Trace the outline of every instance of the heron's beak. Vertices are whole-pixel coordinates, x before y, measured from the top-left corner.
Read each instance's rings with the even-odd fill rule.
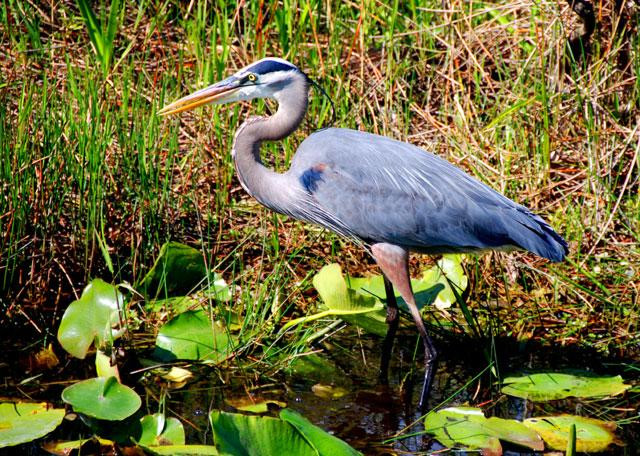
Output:
[[[229,101],[232,96],[241,86],[239,79],[233,76],[188,95],[162,108],[157,114],[164,115],[174,114],[193,109],[200,106],[211,103],[221,104]]]

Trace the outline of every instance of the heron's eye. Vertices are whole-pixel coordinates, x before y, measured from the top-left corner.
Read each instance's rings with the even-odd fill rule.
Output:
[[[257,80],[257,76],[255,74],[251,73],[247,76],[248,81],[255,82]]]

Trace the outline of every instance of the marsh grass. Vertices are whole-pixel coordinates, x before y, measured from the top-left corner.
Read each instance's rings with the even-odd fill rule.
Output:
[[[472,320],[487,329],[484,334],[538,339],[550,344],[582,344],[621,354],[637,345],[640,210],[638,161],[639,35],[614,33],[619,16],[598,2],[601,26],[593,37],[590,58],[566,62],[566,39],[577,25],[565,2],[487,2],[455,0],[443,2],[324,2],[308,0],[249,2],[123,2],[116,15],[103,6],[93,12],[103,23],[87,30],[87,15],[72,2],[28,3],[8,0],[0,12],[1,65],[0,98],[0,297],[5,325],[17,329],[28,328],[35,341],[48,342],[65,307],[89,278],[134,282],[144,276],[163,242],[174,239],[200,247],[212,267],[241,288],[235,303],[249,327],[276,330],[282,319],[304,312],[316,302],[308,277],[329,261],[338,261],[353,275],[376,270],[369,258],[351,244],[316,228],[271,213],[244,194],[236,178],[229,152],[235,129],[249,113],[265,114],[277,109],[272,102],[199,109],[176,118],[159,118],[155,112],[165,103],[212,82],[258,58],[270,55],[287,57],[320,82],[335,102],[338,126],[361,129],[412,142],[461,166],[479,179],[544,216],[571,244],[570,262],[553,265],[527,254],[489,254],[466,262],[472,282],[468,314],[454,309],[444,316],[433,313],[440,326],[463,332]],[[301,139],[331,118],[330,104],[313,91],[308,115],[300,131],[281,143],[264,145],[264,159],[277,169],[285,170]],[[96,52],[95,30],[104,30],[107,52]],[[299,338],[320,337],[322,329],[314,327]],[[414,258],[411,265],[416,271],[431,259]],[[618,66],[623,49],[631,54],[625,67]],[[637,21],[636,9],[623,12]],[[292,353],[304,349],[293,340]]]

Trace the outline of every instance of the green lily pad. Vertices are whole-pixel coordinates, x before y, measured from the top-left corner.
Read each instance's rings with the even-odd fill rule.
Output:
[[[294,426],[315,449],[320,456],[356,456],[361,454],[342,440],[328,433],[322,429],[314,425],[297,412],[285,408],[281,410],[279,415],[282,420]]]
[[[451,287],[451,283],[455,287],[458,295],[462,295],[468,284],[468,279],[464,272],[462,264],[463,255],[456,254],[444,255],[437,263],[437,265],[424,272],[421,282],[430,288],[440,284],[442,287],[438,293],[433,303],[436,308],[441,310],[451,307],[456,301],[455,295]],[[413,292],[417,292],[415,288]]]
[[[218,411],[214,411],[209,414],[213,432],[214,443],[220,455],[239,456],[268,455],[279,455],[318,456],[317,452],[299,433],[294,427],[279,419],[266,416],[249,416]]]
[[[595,419],[569,415],[556,416],[538,417],[526,419],[523,424],[535,431],[542,437],[549,448],[556,450],[564,450],[567,446],[571,425],[574,424],[576,429],[576,451],[581,452],[599,452],[604,451],[612,444],[620,444],[614,434],[616,427],[615,423]]]
[[[22,444],[43,437],[55,429],[62,421],[65,415],[65,409],[55,409],[51,408],[45,403],[2,402],[0,405],[0,448]]]
[[[68,387],[62,392],[62,399],[73,407],[74,411],[102,420],[115,421],[123,420],[136,412],[141,407],[141,399],[135,391],[128,387],[119,383],[115,377],[99,377],[82,381]]]
[[[210,419],[213,431],[215,445],[221,455],[245,456],[254,455],[282,455],[317,456],[351,456],[360,454],[344,442],[312,424],[296,413],[284,408],[280,413],[280,419],[263,416],[251,416],[215,411],[210,414]]]
[[[348,288],[341,271],[340,265],[334,263],[323,267],[313,279],[314,286],[320,295],[324,305],[324,310],[316,314],[292,320],[283,326],[282,331],[290,327],[330,316],[337,316],[345,320],[349,317],[350,323],[360,326],[368,332],[382,336],[386,334],[387,327],[385,322],[386,318],[386,311],[383,304],[370,294],[363,294]]]
[[[166,418],[163,414],[157,413],[152,415],[146,415],[140,420],[142,432],[137,442],[140,446],[152,446],[185,445],[185,433],[183,425],[178,419],[172,417]]]
[[[207,274],[207,270],[202,252],[189,246],[175,242],[169,242],[163,245],[154,265],[141,282],[141,288],[146,296],[151,298],[158,297],[165,298],[180,295],[185,295],[192,291],[202,283]]]
[[[209,319],[207,313],[203,311],[187,311],[175,317],[164,325],[159,331],[156,341],[155,357],[163,361],[170,361],[178,359],[206,361],[217,363],[224,360],[233,353],[233,340],[223,325],[217,322],[212,323]]]
[[[621,376],[597,377],[578,376],[569,374],[557,373],[539,373],[520,377],[509,377],[504,379],[502,391],[505,394],[535,401],[546,401],[574,397],[593,397],[614,396],[622,393],[632,386],[625,384]]]
[[[153,455],[165,456],[217,456],[220,454],[214,446],[206,445],[169,445],[165,446],[156,446],[144,447],[145,451]]]
[[[70,304],[63,315],[58,331],[58,340],[64,349],[75,357],[83,359],[86,355],[94,340],[98,341],[99,348],[107,341],[111,341],[118,336],[119,332],[111,329],[120,322],[119,313],[123,308],[124,298],[116,287],[99,279],[95,279],[85,288],[80,298]]]
[[[480,408],[469,407],[453,407],[430,413],[425,417],[425,432],[432,434],[442,444],[449,447],[463,446],[473,449],[482,449],[486,455],[502,455],[501,440],[532,449],[536,451],[544,451],[544,444],[540,437],[519,421],[492,417],[487,419]]]

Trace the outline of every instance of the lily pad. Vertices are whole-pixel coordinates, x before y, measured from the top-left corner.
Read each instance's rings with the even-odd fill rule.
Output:
[[[487,419],[481,409],[470,407],[453,407],[430,413],[425,417],[425,432],[432,434],[443,445],[453,447],[462,445],[471,449],[482,449],[484,455],[502,455],[501,440],[525,447],[537,451],[541,451],[545,448],[543,442],[537,434],[518,421],[493,417]]]
[[[193,377],[193,373],[186,369],[177,366],[173,366],[168,370],[163,370],[165,371],[157,370],[160,377],[169,382],[173,383],[172,387],[175,388],[181,387],[185,385],[187,381]]]
[[[53,431],[62,421],[65,415],[65,410],[51,408],[45,403],[2,402],[0,405],[0,448],[22,444],[42,437]]]
[[[386,293],[384,285],[384,279],[382,275],[375,275],[367,277],[359,278],[347,277],[348,287],[366,296],[372,296],[381,302],[386,300]],[[439,294],[445,287],[439,283],[432,283],[423,279],[411,279],[411,283],[418,309],[422,309],[431,306],[436,300]],[[399,308],[409,312],[408,307],[394,286],[394,292]]]
[[[263,416],[249,416],[218,411],[213,411],[210,416],[216,447],[221,455],[245,456],[254,455],[276,455],[319,456],[351,456],[360,454],[344,442],[312,424],[296,413],[284,408],[280,413],[280,419]]]
[[[336,316],[348,322],[359,326],[369,333],[385,336],[387,330],[385,305],[386,295],[383,276],[379,275],[361,278],[344,277],[338,264],[324,266],[313,279],[313,283],[323,302],[318,313],[293,320],[284,325],[283,331],[295,325],[312,321],[330,316]],[[445,255],[434,267],[426,271],[421,279],[415,279],[411,281],[417,305],[419,309],[434,303],[440,308],[448,307],[456,300],[447,278],[454,283],[460,293],[467,287],[467,279],[461,265],[462,255]],[[406,304],[395,289],[398,306],[408,311]]]
[[[576,451],[581,452],[599,452],[604,451],[612,444],[620,444],[614,434],[616,427],[615,423],[595,419],[569,415],[560,415],[556,416],[538,417],[526,419],[523,424],[535,431],[542,437],[549,448],[556,450],[562,450],[566,449],[569,438],[571,425],[575,425],[576,431]]]
[[[340,265],[334,263],[323,267],[313,279],[314,286],[320,295],[324,305],[324,310],[316,314],[292,320],[283,326],[283,330],[296,325],[331,316],[337,316],[345,320],[349,317],[349,322],[360,326],[368,332],[382,336],[386,334],[387,326],[385,322],[386,318],[386,311],[383,304],[370,294],[363,294],[353,289],[349,289],[342,274]]]
[[[145,451],[152,455],[171,456],[217,456],[220,454],[214,446],[206,445],[169,445],[165,446],[158,446],[144,447]]]
[[[313,385],[311,389],[315,396],[325,399],[337,399],[345,396],[350,393],[348,390],[342,387],[330,385],[322,384],[318,383],[318,384]]]
[[[279,415],[281,419],[295,427],[316,450],[319,456],[356,456],[361,454],[342,440],[328,433],[322,429],[314,425],[297,412],[285,408],[281,410]]]
[[[182,424],[178,419],[171,417],[167,418],[162,414],[158,413],[151,415],[146,415],[140,420],[142,432],[137,442],[140,446],[146,446],[185,445],[185,432]]]
[[[504,379],[502,391],[505,394],[535,401],[546,401],[574,397],[595,397],[614,396],[622,393],[632,386],[625,384],[621,376],[595,377],[579,376],[561,373],[538,373],[519,377],[509,377]]]
[[[218,411],[214,411],[209,415],[213,431],[214,443],[220,455],[241,456],[264,455],[284,455],[288,454],[302,456],[318,456],[317,452],[298,432],[294,427],[279,419],[266,416],[250,416]]]
[[[441,259],[437,262],[437,265],[424,272],[423,277],[421,282],[430,287],[441,285],[442,287],[433,303],[436,308],[442,310],[450,307],[456,302],[456,298],[451,286],[452,283],[455,288],[458,295],[462,295],[468,284],[468,279],[464,272],[462,264],[463,255],[455,254],[443,255]]]
[[[74,411],[102,420],[115,421],[123,420],[136,412],[141,407],[141,400],[137,393],[130,388],[117,382],[116,377],[98,377],[79,382],[66,388],[62,393],[62,399],[73,407]]]
[[[95,279],[89,283],[78,300],[71,303],[63,315],[58,331],[58,340],[64,349],[75,357],[83,359],[94,341],[97,340],[99,348],[107,341],[111,341],[119,335],[119,331],[111,329],[120,322],[119,312],[123,307],[124,300],[123,296],[114,285],[109,284],[99,279]]]
[[[192,291],[202,283],[207,274],[207,270],[202,252],[192,247],[176,242],[169,242],[163,245],[154,265],[141,282],[141,287],[145,295],[150,298],[159,297],[165,298],[173,296],[185,295]]]
[[[233,340],[224,326],[217,322],[212,323],[209,319],[207,312],[200,311],[187,311],[175,317],[164,325],[159,331],[156,341],[155,357],[163,361],[170,361],[178,359],[206,361],[216,363],[225,359],[233,353]]]

